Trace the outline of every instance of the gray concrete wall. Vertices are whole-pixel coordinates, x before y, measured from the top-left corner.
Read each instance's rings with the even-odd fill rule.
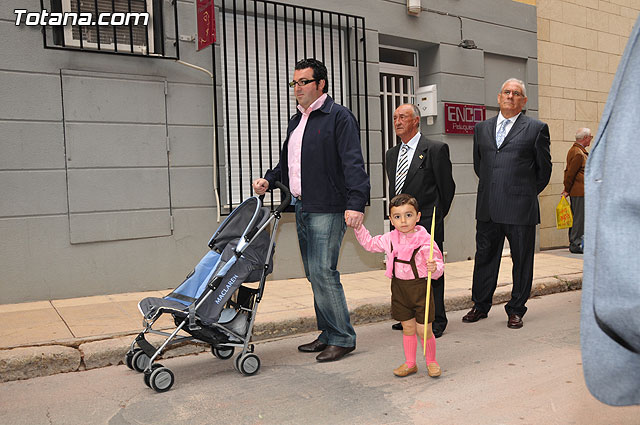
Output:
[[[217,227],[212,182],[212,112],[211,80],[206,74],[167,60],[44,49],[39,27],[15,26],[14,8],[40,9],[39,0],[11,0],[0,4],[0,84],[4,101],[0,103],[0,241],[0,303],[7,303],[176,287],[206,251],[206,242]],[[464,37],[476,40],[479,50],[466,50],[456,47],[460,40],[459,18],[423,11],[419,17],[408,16],[405,1],[369,0],[327,0],[320,5],[310,0],[284,2],[362,16],[366,19],[368,97],[361,96],[360,102],[369,102],[372,199],[365,222],[374,234],[383,231],[382,188],[383,181],[378,49],[379,43],[415,48],[420,52],[420,84],[438,84],[439,109],[444,102],[478,103],[494,108],[498,82],[515,72],[529,83],[529,106],[537,105],[536,26],[535,8],[508,0],[472,2],[422,0],[423,7],[462,16]],[[446,246],[451,261],[472,256],[476,181],[471,166],[471,136],[445,136],[441,119],[423,131],[450,144],[457,189],[456,197],[447,221]],[[301,277],[303,273],[292,216],[286,213],[279,231],[273,278]],[[347,230],[339,267],[345,273],[382,267],[382,256],[365,253]],[[180,42],[181,60],[212,70],[211,49],[196,53],[194,42]],[[180,35],[195,34],[193,1],[178,1]],[[96,116],[91,109],[99,104],[93,100],[107,95],[112,112]],[[137,118],[132,123],[119,114],[127,110]],[[166,96],[157,90],[166,83]],[[153,106],[147,110],[139,106],[146,103]],[[168,156],[162,144],[170,146]],[[220,115],[216,124],[224,125]]]
[[[40,27],[15,26],[14,8],[40,11],[39,0],[15,1],[3,2],[0,8],[0,35],[3,41],[0,50],[0,83],[3,93],[0,109],[0,162],[0,303],[169,288],[177,285],[204,253],[208,239],[217,226],[212,191],[212,112],[211,79],[203,73],[168,60],[44,49]],[[211,50],[196,53],[193,43],[181,42],[181,59],[211,70]],[[194,34],[194,2],[179,1],[180,33]],[[167,143],[172,149],[167,156]]]

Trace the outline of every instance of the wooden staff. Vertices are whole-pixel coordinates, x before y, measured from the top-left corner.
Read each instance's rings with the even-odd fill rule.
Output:
[[[427,288],[426,299],[424,324],[425,328],[423,342],[424,343],[423,350],[426,354],[426,340],[427,342],[426,333],[426,329],[428,325],[428,320],[430,303],[431,283],[431,271],[428,271],[427,282]],[[431,238],[429,256],[429,260],[432,260],[433,256],[434,235],[435,229],[436,208],[434,204],[430,236]]]

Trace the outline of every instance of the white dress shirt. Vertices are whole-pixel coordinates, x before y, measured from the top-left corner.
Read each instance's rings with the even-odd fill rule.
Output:
[[[521,113],[518,113],[518,114],[510,118],[509,117],[509,122],[506,126],[505,131],[505,140],[513,125]],[[500,112],[498,116],[497,122],[496,125],[496,134],[497,134],[502,123],[506,118],[502,116],[504,115]]]
[[[421,137],[421,133],[419,131],[415,136],[406,143],[409,149],[407,153],[408,164],[410,165],[415,152],[416,152],[417,146],[419,141]],[[397,168],[398,164],[399,163],[397,161],[396,166],[396,175],[398,170]],[[400,152],[398,156],[398,161],[400,160]]]

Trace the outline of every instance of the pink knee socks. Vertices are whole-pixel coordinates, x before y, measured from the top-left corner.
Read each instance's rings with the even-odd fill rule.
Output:
[[[425,351],[426,364],[436,363],[437,365],[436,356],[436,339],[434,335],[432,335],[431,338],[427,339],[426,344],[426,353]],[[421,345],[425,345],[423,343],[423,339],[421,337]]]
[[[403,335],[403,344],[405,356],[405,361],[406,365],[410,368],[416,365],[417,338],[415,334],[410,336]]]

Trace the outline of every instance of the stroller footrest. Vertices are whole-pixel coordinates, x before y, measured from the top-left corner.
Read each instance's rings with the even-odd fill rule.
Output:
[[[147,356],[151,357],[156,353],[157,349],[150,343],[146,340],[144,334],[139,334],[136,340],[137,345],[142,349]]]

